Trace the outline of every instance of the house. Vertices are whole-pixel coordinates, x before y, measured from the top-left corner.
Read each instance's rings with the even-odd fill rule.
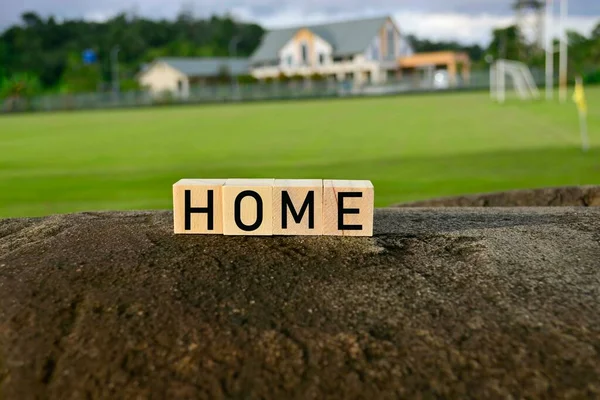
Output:
[[[247,58],[205,58],[207,57],[195,58],[158,58],[148,65],[144,67],[138,75],[138,80],[141,86],[146,87],[153,93],[156,94],[168,91],[180,97],[188,97],[190,86],[200,84],[213,82],[224,77],[235,77],[249,74],[249,66]]]
[[[459,86],[459,75],[462,83],[468,83],[470,79],[471,67],[472,63],[468,54],[464,52],[444,51],[436,52],[418,53],[408,57],[401,58],[399,61],[400,70],[403,78],[417,80],[421,80],[423,75],[427,76],[426,81],[435,84],[440,84],[433,75],[439,77],[444,76],[448,77],[447,85],[451,87]],[[440,74],[442,70],[444,74]]]
[[[398,71],[398,58],[413,55],[413,51],[390,16],[380,17],[272,30],[266,33],[258,48],[250,58],[250,69],[253,76],[258,79],[276,78],[279,74],[308,76],[316,74],[340,81],[350,79],[357,83],[384,82],[391,76],[395,76]]]

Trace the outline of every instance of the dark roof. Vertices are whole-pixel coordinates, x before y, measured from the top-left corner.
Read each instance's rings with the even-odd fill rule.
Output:
[[[235,76],[249,74],[249,62],[247,58],[231,58],[223,57],[219,58],[199,57],[165,57],[157,59],[155,62],[163,62],[183,73],[188,76],[217,76],[225,65],[229,70],[229,74]]]
[[[388,16],[329,23],[325,24],[311,25],[293,27],[268,31],[263,38],[259,46],[250,59],[251,63],[260,62],[273,61],[278,59],[278,52],[295,34],[299,29],[307,29],[328,42],[333,46],[333,56],[341,56],[359,53],[367,49],[369,45],[379,30],[388,19]]]

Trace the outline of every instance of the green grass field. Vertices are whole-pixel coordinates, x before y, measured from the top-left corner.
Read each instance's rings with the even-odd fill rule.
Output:
[[[374,182],[376,206],[381,207],[400,202],[457,194],[563,185],[600,183],[600,89],[587,89],[591,152],[584,154],[580,148],[577,112],[573,103],[565,104],[512,100],[504,105],[492,104],[487,93],[425,95],[384,98],[180,107],[4,116],[0,117],[0,217],[33,216],[80,211],[172,208],[171,185],[181,178],[242,177],[369,179]]]

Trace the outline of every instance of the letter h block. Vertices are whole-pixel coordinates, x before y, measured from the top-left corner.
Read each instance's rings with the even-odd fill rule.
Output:
[[[323,181],[319,179],[312,180],[298,179],[287,180],[281,179],[276,179],[274,183],[273,194],[273,235],[322,235],[323,231]]]
[[[370,181],[352,180],[323,180],[323,192],[324,228],[323,235],[338,236],[373,236],[374,203],[374,187]]]
[[[224,179],[183,179],[173,184],[173,198],[174,234],[223,234],[222,192],[222,188],[226,180]]]
[[[256,235],[269,236],[273,234],[273,208],[272,199],[274,179],[227,179],[223,188],[223,235]]]

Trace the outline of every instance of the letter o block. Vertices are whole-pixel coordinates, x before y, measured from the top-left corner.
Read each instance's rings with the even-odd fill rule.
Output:
[[[373,185],[370,181],[358,180],[323,180],[323,198],[324,228],[323,235],[342,236],[373,236],[374,203],[374,189]]]
[[[223,187],[223,235],[273,235],[272,212],[272,196],[274,179],[228,179]]]
[[[173,185],[173,202],[174,234],[223,234],[222,192],[222,188],[226,180],[224,179],[182,179]]]
[[[323,191],[323,182],[321,179],[311,180],[300,179],[284,180],[276,179],[274,184],[273,193],[273,235],[322,235],[323,229],[323,201],[322,197]]]

